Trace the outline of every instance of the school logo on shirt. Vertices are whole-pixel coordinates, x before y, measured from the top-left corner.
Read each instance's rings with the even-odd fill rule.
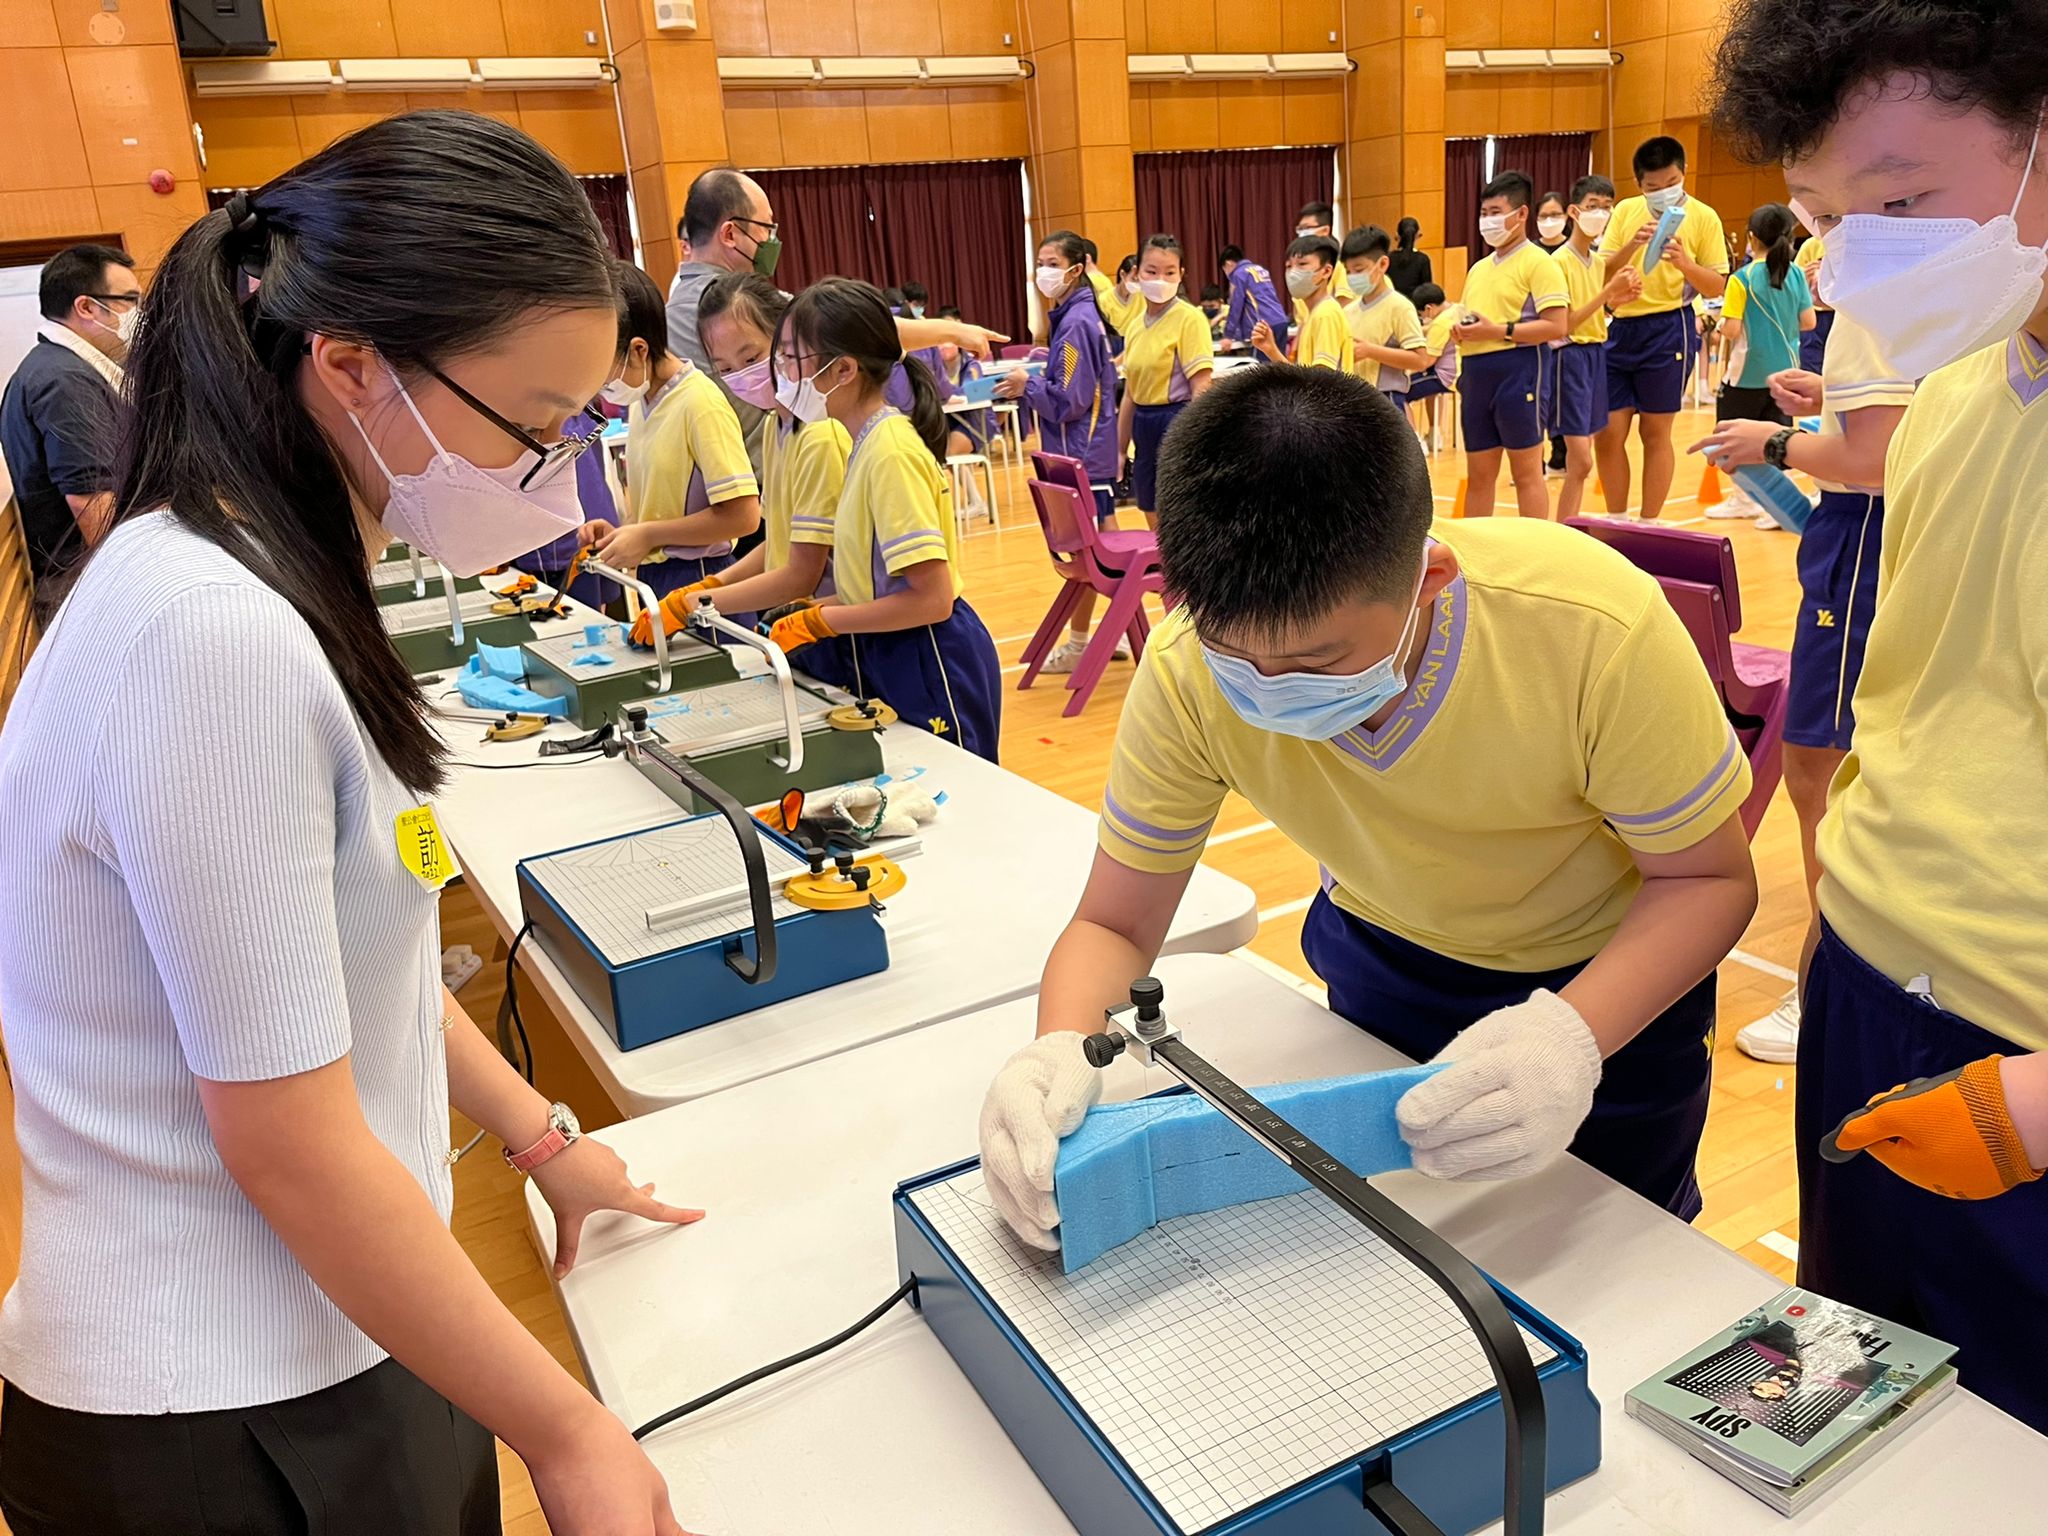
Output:
[[[928,728],[933,735],[944,736],[950,733],[949,723],[942,717],[932,717],[928,722]]]
[[[1834,611],[1830,609],[1819,609],[1816,613],[1815,621],[1817,627],[1838,627]]]

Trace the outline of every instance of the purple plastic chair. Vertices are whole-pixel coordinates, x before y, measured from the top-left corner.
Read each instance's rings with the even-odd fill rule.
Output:
[[[999,349],[999,358],[1004,361],[1029,360],[1035,351],[1043,353],[1043,348],[1036,348],[1030,343],[1011,343],[1002,345]]]
[[[1160,593],[1163,582],[1154,536],[1150,532],[1096,531],[1093,496],[1071,484],[1035,478],[1027,482],[1054,567],[1062,578],[1059,592],[1024,652],[1019,690],[1030,688],[1086,590],[1109,598],[1107,613],[1098,625],[1067,685],[1073,694],[1062,712],[1067,718],[1078,714],[1085,706],[1110,662],[1119,634],[1129,637],[1134,660],[1140,658],[1150,630],[1142,599],[1148,593]]]
[[[1723,536],[1646,524],[1623,524],[1596,518],[1574,518],[1568,524],[1602,541],[1658,580],[1665,596],[1686,626],[1720,694],[1725,711],[1753,770],[1753,789],[1739,811],[1747,835],[1753,839],[1782,774],[1782,732],[1789,704],[1789,652],[1732,641],[1741,624],[1739,589],[1731,540]]]

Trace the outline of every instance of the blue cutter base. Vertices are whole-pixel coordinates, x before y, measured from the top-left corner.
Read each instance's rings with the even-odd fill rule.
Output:
[[[1473,1531],[1501,1517],[1506,1433],[1499,1396],[1492,1389],[1379,1443],[1359,1445],[1317,1474],[1208,1524],[1184,1529],[1139,1475],[918,1205],[919,1194],[979,1167],[969,1160],[903,1183],[893,1197],[899,1277],[915,1280],[914,1299],[925,1319],[1081,1536],[1371,1536],[1400,1536],[1403,1526],[1379,1511],[1407,1503],[1446,1534]],[[1515,1321],[1554,1354],[1536,1370],[1548,1425],[1545,1487],[1549,1492],[1594,1472],[1600,1461],[1600,1409],[1589,1388],[1585,1349],[1561,1329],[1512,1294],[1494,1285]],[[1187,1358],[1211,1340],[1178,1338],[1180,1369],[1207,1367]],[[1218,1374],[1237,1368],[1221,1356],[1212,1365]]]

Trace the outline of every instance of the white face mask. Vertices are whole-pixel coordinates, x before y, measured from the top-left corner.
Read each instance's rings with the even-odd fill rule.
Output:
[[[445,449],[396,375],[398,391],[435,453],[424,468],[416,474],[394,474],[354,412],[349,413],[378,467],[386,475],[390,490],[380,521],[390,535],[440,563],[458,578],[470,577],[502,565],[579,528],[583,521],[574,466],[564,464],[545,485],[526,491],[519,485],[531,468],[525,456],[503,468],[482,467]]]
[[[814,380],[823,371],[822,367],[807,378],[779,380],[776,389],[776,397],[779,403],[800,421],[807,423],[823,420],[828,416],[827,399],[840,386],[836,384],[829,390],[819,391]]]
[[[114,335],[125,345],[131,342],[138,324],[140,315],[139,305],[132,305],[123,311],[115,312],[107,305],[94,301],[102,309],[114,317],[112,325],[95,318],[95,324]]]
[[[1483,240],[1491,247],[1498,247],[1505,243],[1508,238],[1508,216],[1503,214],[1480,215],[1478,227]]]
[[[1542,237],[1547,240],[1554,240],[1563,234],[1567,221],[1565,217],[1561,215],[1545,216],[1538,219],[1537,226]]]
[[[608,403],[618,408],[629,409],[644,402],[649,390],[649,383],[645,381],[636,385],[628,384],[622,378],[609,381],[600,390],[601,397]]]
[[[1611,216],[1610,210],[1603,208],[1591,208],[1582,210],[1577,217],[1577,225],[1589,240],[1598,240],[1609,223]]]
[[[1036,285],[1043,296],[1049,300],[1057,300],[1064,294],[1069,280],[1068,275],[1072,269],[1052,266],[1039,266],[1036,275]]]
[[[1650,212],[1659,215],[1679,206],[1685,199],[1684,181],[1682,176],[1680,181],[1666,188],[1645,192],[1645,200]]]
[[[2011,211],[1982,224],[1966,218],[1920,219],[1864,214],[1848,215],[1825,234],[1821,281],[1829,305],[1872,335],[1899,376],[1916,379],[1987,346],[2000,343],[2023,326],[2040,300],[2048,251],[2022,244],[2015,219],[2030,179],[2039,137],[2038,127]],[[1795,212],[1810,229],[1813,221],[1795,205]]]
[[[1174,297],[1178,287],[1176,283],[1162,279],[1140,279],[1138,286],[1145,299],[1151,304],[1164,304]]]
[[[1318,269],[1300,268],[1289,268],[1286,274],[1287,285],[1291,295],[1298,299],[1306,300],[1317,292],[1321,281],[1321,273]]]

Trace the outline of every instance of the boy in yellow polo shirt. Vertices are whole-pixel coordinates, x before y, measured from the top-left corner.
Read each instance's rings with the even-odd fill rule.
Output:
[[[1570,308],[1566,339],[1553,352],[1546,424],[1565,444],[1565,473],[1556,509],[1560,521],[1579,515],[1585,484],[1593,466],[1593,436],[1606,425],[1608,415],[1605,346],[1609,330],[1607,306],[1629,301],[1641,292],[1641,274],[1629,265],[1603,284],[1604,267],[1597,253],[1598,240],[1610,218],[1615,199],[1615,185],[1605,176],[1588,175],[1575,182],[1567,210],[1571,233],[1551,256],[1566,289]]]
[[[1535,520],[1432,523],[1427,462],[1401,415],[1370,387],[1324,370],[1251,369],[1222,381],[1183,415],[1162,465],[1160,546],[1169,585],[1182,599],[1148,644],[1118,730],[1092,875],[1043,975],[1036,1041],[998,1075],[981,1118],[985,1171],[999,1208],[1029,1243],[1055,1245],[1051,1173],[1057,1134],[1075,1127],[1099,1076],[1082,1068],[1082,1037],[1151,965],[1227,792],[1238,791],[1326,870],[1302,942],[1335,1011],[1412,1056],[1453,1064],[1400,1102],[1399,1120],[1423,1173],[1452,1178],[1516,1178],[1570,1150],[1681,1217],[1700,1209],[1692,1163],[1707,1108],[1716,967],[1755,909],[1755,883],[1737,810],[1750,789],[1748,767],[1692,643],[1654,581],[1595,539]]]
[[[1413,302],[1394,288],[1387,276],[1393,241],[1384,229],[1370,225],[1348,232],[1342,245],[1344,280],[1354,299],[1343,313],[1352,338],[1356,372],[1406,412],[1410,375],[1429,366],[1424,333]]]
[[[1510,169],[1499,174],[1481,191],[1480,233],[1493,250],[1469,270],[1461,302],[1464,317],[1459,330],[1462,423],[1468,462],[1467,517],[1491,517],[1501,458],[1506,452],[1521,517],[1548,518],[1550,510],[1543,469],[1544,428],[1542,402],[1549,344],[1565,336],[1568,306],[1565,282],[1547,252],[1527,238],[1535,189],[1528,175]]]
[[[2047,32],[2038,3],[1736,0],[1716,69],[1715,126],[1752,163],[1782,165],[1791,199],[1826,244],[1827,296],[1846,328],[1866,330],[1897,377],[1922,380],[1888,445],[1878,594],[1854,701],[1854,733],[1817,838],[1820,921],[1803,986],[1795,1121],[1801,1190],[1800,1283],[1955,1343],[1969,1384],[2001,1408],[2048,1433],[2048,1120],[2048,766],[2043,733],[2043,680],[2048,678],[2048,525],[2039,508],[2048,473],[2048,306],[2037,249],[2048,242]],[[1780,429],[1769,455],[1781,464],[1796,438]]]
[[[1806,277],[1815,312],[1816,324],[1812,330],[1800,334],[1800,369],[1817,374],[1823,371],[1826,345],[1832,329],[1835,311],[1821,298],[1819,287],[1819,273],[1824,254],[1824,243],[1818,235],[1809,234],[1797,251],[1795,261]]]
[[[1642,519],[1657,519],[1669,494],[1675,467],[1672,428],[1700,349],[1694,300],[1720,296],[1728,280],[1726,235],[1717,212],[1685,192],[1686,151],[1677,139],[1658,135],[1643,142],[1634,153],[1633,170],[1643,194],[1621,201],[1605,228],[1601,248],[1607,279],[1632,263],[1644,272],[1641,295],[1617,307],[1607,346],[1609,419],[1596,438],[1595,451],[1610,515],[1626,514],[1632,475],[1626,451],[1630,425],[1639,424],[1643,458]],[[1648,245],[1664,212],[1683,208],[1683,218],[1656,262],[1645,265]]]
[[[1297,326],[1292,360],[1301,366],[1329,368],[1349,374],[1357,372],[1352,342],[1334,290],[1339,276],[1339,245],[1327,235],[1310,235],[1297,238],[1287,251],[1286,282],[1296,304]],[[1252,331],[1252,346],[1273,362],[1288,361],[1269,325],[1262,321]]]

